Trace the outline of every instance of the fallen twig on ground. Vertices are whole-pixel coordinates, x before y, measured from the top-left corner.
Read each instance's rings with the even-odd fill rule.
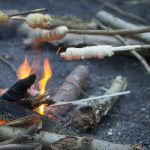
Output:
[[[2,56],[0,54],[0,60],[7,64],[12,70],[16,75],[16,73],[17,69],[15,67],[12,63]]]

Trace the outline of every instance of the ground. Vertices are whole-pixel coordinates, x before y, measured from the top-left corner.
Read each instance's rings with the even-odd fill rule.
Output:
[[[61,59],[56,53],[56,48],[51,48],[47,47],[42,49],[42,59],[46,56],[50,59],[51,64],[53,72],[53,76],[49,83],[48,82],[47,88],[52,95],[54,94],[62,83],[65,78],[77,65],[82,64],[86,65],[90,72],[90,78],[88,82],[88,86],[84,90],[86,94],[80,97],[87,97],[91,95],[100,95],[104,92],[101,87],[108,88],[110,86],[112,79],[118,75],[122,75],[127,77],[128,81],[128,90],[131,90],[131,94],[126,96],[121,97],[118,102],[111,110],[108,114],[101,122],[96,130],[87,134],[93,137],[104,140],[117,143],[130,144],[142,143],[148,145],[146,144],[150,144],[150,104],[149,100],[150,94],[150,85],[149,76],[141,65],[138,61],[131,57],[119,56],[115,56],[111,58],[107,58],[103,60],[88,60],[76,61],[68,62]],[[79,17],[89,18],[93,17],[96,12],[104,7],[100,3],[95,0],[60,0],[62,1],[54,0],[45,0],[41,1],[33,0],[28,1],[22,0],[13,0],[13,2],[9,0],[1,0],[0,9],[15,9],[24,10],[43,7],[47,7],[48,10],[51,14],[64,15],[66,14],[75,15]],[[29,56],[29,61],[32,62],[34,55],[34,51],[30,49],[24,49],[21,37],[14,35],[16,36],[10,37],[0,38],[0,54],[8,54],[12,56],[13,60],[11,61],[17,68],[23,61],[25,55]],[[147,22],[150,21],[149,7],[147,4],[133,5],[126,3],[130,0],[126,1],[112,0],[115,4],[128,11],[129,10],[133,13],[137,14],[144,18]],[[0,87],[8,87],[12,85],[17,79],[15,74],[7,65],[0,61],[0,68],[1,72],[0,77]],[[113,132],[110,136],[109,132]],[[42,60],[41,62],[40,66],[42,66]]]

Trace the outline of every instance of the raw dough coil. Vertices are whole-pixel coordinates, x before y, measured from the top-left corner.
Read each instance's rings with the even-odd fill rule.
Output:
[[[58,27],[54,28],[56,29],[50,30],[38,30],[35,36],[37,41],[44,42],[52,41],[57,40],[58,40],[64,37],[68,31],[68,28],[65,26],[60,26]]]
[[[33,28],[48,28],[51,23],[52,20],[50,15],[46,14],[46,15],[38,13],[34,13],[36,14],[30,14],[26,17],[26,21],[29,26]]]
[[[92,58],[97,58],[102,59],[107,56],[109,57],[113,55],[115,53],[112,50],[112,46],[108,45],[102,45],[100,46],[91,46],[80,48],[70,47],[72,48],[67,48],[66,52],[62,53],[61,52],[61,57],[65,58],[67,60],[75,60],[87,58],[87,59]]]
[[[8,15],[7,15],[1,11],[0,12],[0,23],[5,23],[9,21],[9,19],[10,19]]]

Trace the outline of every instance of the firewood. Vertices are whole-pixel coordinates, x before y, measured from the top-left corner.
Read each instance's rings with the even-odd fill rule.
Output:
[[[20,118],[15,120],[10,121],[4,125],[17,127],[18,126],[19,127],[23,127],[21,126],[25,127],[31,125],[32,125],[39,122],[41,118],[41,117],[35,114],[33,114],[23,117]]]
[[[28,143],[30,144],[27,143],[25,144],[12,144],[0,145],[0,150],[41,150],[41,145],[37,143]]]
[[[66,78],[62,85],[58,90],[56,94],[52,97],[52,99],[54,102],[65,101],[71,101],[76,100],[79,96],[81,92],[83,87],[85,84],[87,80],[89,75],[88,76],[88,71],[86,67],[82,65],[76,67]],[[49,106],[45,113],[47,115],[52,111],[54,114],[61,115],[61,116],[67,113],[68,110],[72,108],[69,106],[61,106],[56,109],[55,108],[51,108],[51,106]]]
[[[82,131],[86,131],[90,129],[94,129],[100,121],[103,116],[107,115],[108,112],[118,100],[119,96],[115,96],[117,97],[110,97],[102,99],[98,99],[90,101],[87,101],[82,104],[84,105],[79,106],[75,111],[73,114],[72,121],[78,129]],[[111,94],[124,91],[126,89],[127,85],[127,80],[126,78],[121,76],[117,76],[113,81],[112,84],[109,89],[105,94]]]
[[[129,145],[117,144],[100,140],[95,139],[87,137],[68,136],[66,135],[57,134],[45,131],[41,131],[38,133],[34,134],[33,139],[34,142],[41,143],[44,149],[50,149],[50,146],[52,150],[56,149],[60,149],[79,150],[87,149],[88,150],[95,150],[99,149],[104,150],[133,150],[133,147],[135,146]],[[21,133],[25,132],[25,129],[11,127],[5,126],[0,126],[0,139],[3,140],[9,139],[15,136],[17,136]]]
[[[124,29],[134,29],[138,27],[138,25],[133,24],[117,17],[105,11],[100,11],[96,14],[96,18],[102,22],[103,23],[107,25],[111,26],[115,28]],[[133,36],[148,43],[150,43],[149,40],[150,42],[150,33],[140,33],[142,34],[137,34]]]

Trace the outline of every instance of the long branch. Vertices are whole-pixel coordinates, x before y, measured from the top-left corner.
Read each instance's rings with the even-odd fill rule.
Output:
[[[45,131],[41,131],[33,136],[33,141],[39,143],[40,143],[43,145],[44,149],[50,149],[51,146],[51,148],[60,149],[79,150],[84,150],[82,149],[91,150],[99,150],[97,149],[106,150],[133,150],[133,146],[129,145],[117,144],[104,141],[90,138],[88,137],[81,137],[62,135],[53,133]],[[0,136],[1,140],[4,140],[9,139],[15,136],[17,136],[21,133],[25,132],[25,130],[20,128],[16,128],[7,126],[0,126]]]
[[[150,32],[150,28],[148,25],[147,27],[145,26],[143,27],[138,27],[131,29],[117,29],[113,30],[115,29],[103,30],[83,30],[71,29],[67,32],[69,33],[80,34],[97,35],[113,35],[117,34],[122,35],[135,34],[139,33]]]

